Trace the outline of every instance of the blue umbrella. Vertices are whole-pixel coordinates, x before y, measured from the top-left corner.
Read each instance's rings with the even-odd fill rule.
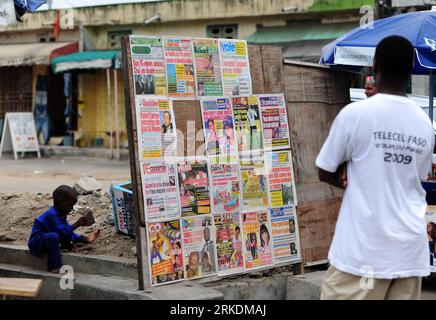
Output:
[[[47,2],[46,0],[26,0],[28,1],[22,0],[14,0],[14,3],[17,14],[20,18],[22,16],[27,12],[33,12],[35,11],[41,6]]]
[[[355,29],[343,36],[325,46],[322,50],[321,64],[334,65],[343,68],[354,70],[361,67],[373,65],[373,59],[376,47],[380,41],[386,37],[394,35],[402,36],[410,41],[415,49],[415,64],[413,73],[420,75],[430,75],[429,116],[433,122],[434,75],[436,68],[436,6],[430,11],[423,11],[404,14],[374,21],[372,29],[367,25]]]

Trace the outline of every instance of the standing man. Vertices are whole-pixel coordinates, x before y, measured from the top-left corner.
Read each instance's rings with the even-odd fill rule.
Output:
[[[376,82],[374,78],[375,77],[369,76],[367,78],[366,76],[365,89],[365,93],[368,99],[369,98],[373,96],[378,93],[377,92]]]
[[[333,123],[328,137],[316,160],[320,180],[345,190],[341,208],[328,258],[331,265],[325,276],[320,299],[419,299],[421,291],[421,278],[430,275],[425,215],[426,207],[425,192],[421,185],[421,180],[426,180],[431,167],[434,138],[432,125],[428,117],[417,104],[406,97],[406,85],[413,69],[414,49],[407,39],[393,35],[381,41],[376,49],[374,64],[378,93],[374,97],[348,105],[339,114]]]

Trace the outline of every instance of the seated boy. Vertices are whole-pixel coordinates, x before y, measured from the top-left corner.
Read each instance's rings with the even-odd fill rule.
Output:
[[[63,185],[54,190],[53,195],[53,200],[54,206],[35,219],[32,230],[28,243],[31,254],[39,257],[46,253],[48,254],[48,270],[58,274],[62,265],[61,258],[60,247],[70,249],[73,243],[90,243],[94,242],[101,232],[97,229],[87,237],[74,233],[74,230],[81,226],[85,226],[88,220],[84,217],[79,218],[73,225],[68,224],[67,220],[67,216],[72,210],[77,201],[77,193],[73,188]]]

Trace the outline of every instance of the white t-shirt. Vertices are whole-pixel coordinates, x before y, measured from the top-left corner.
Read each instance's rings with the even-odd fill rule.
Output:
[[[428,276],[430,272],[429,250],[426,229],[425,213],[426,209],[425,191],[419,182],[426,179],[431,167],[434,139],[433,129],[429,118],[416,103],[406,97],[384,94],[378,94],[368,99],[350,104],[341,111],[333,123],[329,135],[316,160],[317,167],[329,172],[335,172],[342,163],[348,162],[347,171],[348,181],[328,258],[331,264],[339,270],[353,275],[387,279],[418,276]]]

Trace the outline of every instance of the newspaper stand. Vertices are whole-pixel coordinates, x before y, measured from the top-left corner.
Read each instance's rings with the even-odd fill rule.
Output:
[[[328,248],[330,244],[342,196],[342,192],[319,182],[314,164],[316,155],[327,135],[332,121],[343,106],[349,103],[349,78],[347,74],[316,65],[283,60],[280,47],[249,45],[248,50],[252,81],[253,94],[267,94],[284,93],[286,102],[297,193],[299,197],[297,211],[299,223],[302,258],[307,265],[326,261]],[[133,196],[133,206],[136,217],[136,236],[138,261],[139,289],[142,290],[149,285],[145,222],[141,174],[138,156],[138,136],[136,124],[135,93],[129,37],[124,37],[122,42],[123,50],[126,114],[127,129],[128,133]],[[184,133],[184,140],[178,140],[177,156],[183,156],[195,154],[202,144],[201,139],[191,139],[203,128],[199,100],[174,100],[173,107],[177,128]],[[293,264],[294,274],[303,273],[303,262]],[[282,266],[276,265],[264,269],[269,269]]]
[[[125,234],[132,237],[135,237],[136,231],[136,220],[134,208],[133,203],[133,198],[132,183],[128,182],[123,184],[115,185],[110,187],[110,192],[112,199],[113,210],[114,216],[114,222],[116,230],[119,233]]]

